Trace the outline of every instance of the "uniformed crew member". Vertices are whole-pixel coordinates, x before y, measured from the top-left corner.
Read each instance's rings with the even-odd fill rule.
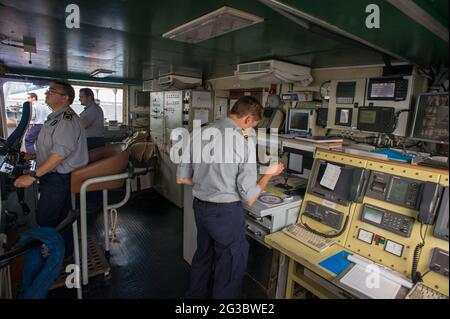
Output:
[[[46,92],[46,102],[52,110],[39,134],[36,146],[36,158],[37,168],[28,175],[22,175],[15,180],[15,187],[28,188],[39,178],[39,187],[40,195],[36,212],[36,221],[41,226],[56,227],[64,220],[71,208],[70,177],[70,173],[78,168],[85,166],[88,162],[88,152],[85,132],[79,117],[70,106],[74,100],[75,92],[72,86],[63,82],[53,82]],[[67,245],[70,240],[70,236],[64,236],[66,242],[66,249],[70,250],[71,246]]]
[[[88,146],[88,150],[104,146],[105,145],[104,132],[104,114],[102,109],[99,105],[95,103],[95,99],[93,91],[89,88],[82,88],[79,92],[79,100],[81,105],[85,106],[84,110],[80,114],[81,122],[86,131],[87,140]]]
[[[277,164],[270,168],[257,184],[257,170],[256,163],[248,160],[248,148],[244,155],[244,160],[239,163],[230,163],[225,161],[210,163],[192,163],[193,155],[191,146],[189,163],[183,161],[179,164],[177,172],[177,184],[193,185],[194,208],[197,231],[197,248],[192,261],[190,280],[190,286],[186,298],[207,298],[214,257],[215,260],[214,284],[212,294],[212,298],[239,298],[242,281],[246,269],[249,246],[245,234],[245,224],[242,200],[248,205],[252,205],[266,186],[272,176],[280,174],[284,168],[282,164]],[[238,157],[242,155],[238,151],[236,145],[243,144],[249,147],[244,135],[244,131],[255,127],[262,118],[263,107],[254,97],[246,96],[239,99],[232,108],[229,116],[212,125],[221,132],[221,136],[213,141],[214,147],[222,147],[223,153],[231,152]],[[238,139],[242,139],[234,144],[232,150],[224,148],[225,142],[225,132],[227,128],[238,132]]]

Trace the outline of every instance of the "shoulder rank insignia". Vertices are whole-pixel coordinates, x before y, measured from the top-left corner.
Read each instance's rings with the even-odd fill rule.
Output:
[[[63,115],[63,119],[67,121],[71,121],[73,116],[73,113],[69,111],[66,111]]]

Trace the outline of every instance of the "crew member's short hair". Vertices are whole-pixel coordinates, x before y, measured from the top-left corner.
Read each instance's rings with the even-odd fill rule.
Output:
[[[68,96],[69,100],[69,104],[70,106],[73,102],[75,97],[75,91],[74,89],[69,83],[61,81],[55,81],[54,84],[60,85],[64,88],[63,89],[64,94]]]
[[[255,97],[251,96],[244,96],[240,98],[236,102],[231,109],[230,114],[235,115],[240,118],[249,115],[253,116],[255,120],[260,121],[263,117],[263,108],[259,101]]]
[[[93,102],[94,101],[95,101],[94,91],[93,93],[92,89],[88,88],[82,88],[78,91],[81,93],[82,93],[88,97],[91,97]]]
[[[38,97],[36,93],[28,93],[28,96],[35,99],[37,102],[38,98]]]

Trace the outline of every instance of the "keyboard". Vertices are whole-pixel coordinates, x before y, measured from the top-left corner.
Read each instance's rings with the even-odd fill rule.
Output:
[[[297,224],[293,224],[281,230],[286,234],[302,243],[303,244],[319,252],[323,251],[335,243],[333,240],[324,237],[314,233],[301,226]]]
[[[426,286],[422,283],[419,282],[412,288],[405,298],[406,299],[448,299],[448,297],[441,293],[433,289]]]

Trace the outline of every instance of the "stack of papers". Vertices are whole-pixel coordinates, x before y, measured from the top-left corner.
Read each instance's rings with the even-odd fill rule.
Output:
[[[351,270],[340,279],[341,283],[355,290],[372,299],[394,299],[402,286],[410,288],[414,285],[411,282],[399,274],[376,264],[365,258],[355,255],[349,255],[347,259],[355,264]]]

